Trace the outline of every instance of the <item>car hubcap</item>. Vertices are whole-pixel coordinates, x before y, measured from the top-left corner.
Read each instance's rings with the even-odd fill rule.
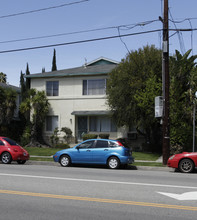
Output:
[[[2,162],[4,163],[8,163],[10,158],[9,154],[4,154],[2,157]]]
[[[67,157],[63,157],[61,160],[61,162],[63,166],[67,166],[69,162],[69,159]]]
[[[112,168],[116,168],[118,164],[117,160],[115,159],[111,159],[109,162],[109,166]]]
[[[191,170],[192,166],[190,162],[184,162],[182,165],[182,169],[186,171],[187,171]]]

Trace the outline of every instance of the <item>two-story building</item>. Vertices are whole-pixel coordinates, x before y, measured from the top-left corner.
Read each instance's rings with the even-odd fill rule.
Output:
[[[71,129],[75,138],[79,141],[82,139],[82,134],[87,133],[109,133],[111,138],[118,138],[127,135],[127,130],[122,128],[118,128],[111,118],[109,109],[106,100],[106,85],[109,71],[110,73],[117,65],[119,63],[102,57],[82,66],[74,68],[28,75],[26,77],[31,79],[31,88],[34,88],[38,90],[45,90],[48,99],[50,103],[50,110],[46,119],[44,134],[46,141],[51,136],[55,128],[57,127],[61,130],[62,127],[67,127]]]

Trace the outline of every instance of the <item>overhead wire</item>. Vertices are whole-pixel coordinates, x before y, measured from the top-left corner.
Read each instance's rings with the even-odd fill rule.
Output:
[[[185,52],[185,49],[183,37],[181,32],[179,31],[177,31],[177,33],[179,41],[180,47],[182,54],[186,53]],[[174,25],[176,30],[178,30],[178,29],[175,22],[174,21],[173,17],[172,16],[171,10],[169,8],[169,13],[172,19],[171,21]]]
[[[146,31],[133,33],[118,35],[110,36],[98,38],[89,39],[77,41],[67,42],[56,44],[45,45],[32,47],[25,48],[21,48],[8,50],[0,51],[0,54],[6,53],[17,52],[31,50],[47,48],[52,47],[64,46],[69,45],[85,43],[96,41],[98,41],[112,39],[123,37],[127,37],[136,35],[147,34],[161,31],[163,29],[154,29],[156,30],[152,30]],[[189,28],[191,29],[169,29],[169,31],[192,31],[197,31],[197,28],[192,28],[194,29]]]
[[[72,5],[77,4],[78,4],[89,1],[91,0],[79,0],[81,1],[77,1],[63,4],[49,7],[38,9],[27,11],[17,13],[11,14],[0,16],[0,19],[11,17],[19,16],[22,15],[34,13],[48,10],[59,8]]]
[[[64,36],[68,35],[72,35],[77,34],[86,33],[98,31],[105,30],[114,29],[129,30],[137,26],[144,26],[152,23],[158,21],[158,18],[157,20],[153,20],[141,22],[134,24],[127,24],[112,26],[100,28],[91,29],[78,31],[65,33],[60,33],[51,35],[47,35],[35,37],[25,38],[9,40],[4,41],[0,41],[0,44],[7,43],[11,43],[25,41],[41,39],[56,37]]]

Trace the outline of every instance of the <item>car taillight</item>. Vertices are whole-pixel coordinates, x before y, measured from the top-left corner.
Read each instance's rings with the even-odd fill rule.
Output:
[[[121,142],[117,141],[117,142],[119,146],[123,146],[124,148],[124,146]]]

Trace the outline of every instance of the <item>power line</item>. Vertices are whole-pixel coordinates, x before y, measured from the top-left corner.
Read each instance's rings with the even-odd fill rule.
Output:
[[[78,41],[68,42],[56,44],[49,45],[45,45],[33,47],[24,48],[14,49],[10,50],[0,51],[0,54],[5,53],[17,52],[31,50],[47,48],[51,47],[55,47],[69,45],[75,44],[86,43],[96,41],[98,41],[112,39],[123,37],[125,37],[137,35],[145,34],[161,31],[161,29],[155,29],[157,30],[153,30],[141,32],[127,34],[121,35],[117,35],[105,37],[99,38],[90,39]]]
[[[44,8],[33,10],[22,12],[12,14],[0,16],[0,19],[11,17],[23,15],[28,14],[39,12],[49,10],[63,7],[72,5],[77,4],[78,4],[89,1],[91,0],[79,0],[81,1],[70,2],[72,3],[67,3],[59,5],[49,7],[45,8]]]
[[[39,36],[37,37],[24,38],[12,40],[0,41],[0,44],[7,43],[11,43],[25,41],[41,39],[47,38],[58,37],[62,36],[78,34],[92,32],[104,30],[114,29],[129,30],[134,28],[135,27],[140,26],[144,26],[150,24],[154,22],[159,21],[158,18],[157,20],[153,20],[140,22],[135,24],[128,24],[112,26],[101,28],[90,29],[86,30],[71,32],[66,33],[62,33],[50,35]]]
[[[64,46],[69,45],[85,43],[97,41],[112,39],[123,37],[127,37],[132,36],[146,34],[157,32],[159,32],[163,30],[161,29],[157,29],[153,30],[147,31],[132,33],[128,34],[118,35],[111,36],[99,38],[90,39],[78,41],[68,42],[56,44],[46,45],[39,46],[33,47],[23,48],[15,49],[0,51],[0,54],[6,53],[17,52],[31,50],[47,48],[52,47]],[[169,31],[176,31],[174,32],[181,31],[197,31],[197,28],[192,28],[194,29],[189,28],[191,29],[169,29]]]
[[[186,53],[185,52],[185,49],[183,37],[181,32],[177,31],[178,36],[181,52],[182,50],[182,54]],[[172,16],[171,10],[169,9],[168,8],[171,18],[172,18],[171,22],[172,21],[176,29],[177,30],[178,29],[175,22],[174,21],[173,17]]]

